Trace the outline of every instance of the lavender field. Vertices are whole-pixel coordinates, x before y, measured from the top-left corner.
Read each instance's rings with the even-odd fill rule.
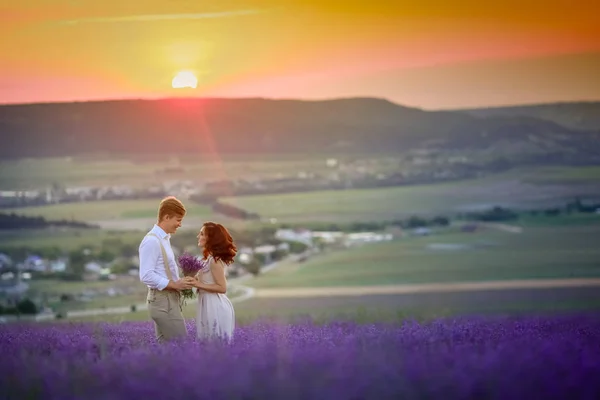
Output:
[[[154,343],[152,326],[148,323],[96,324],[13,325],[0,327],[0,383],[2,399],[120,399],[143,398],[228,399],[378,399],[387,398],[502,399],[549,398],[600,399],[600,313],[578,315],[510,317],[468,317],[423,322],[409,321],[393,324],[358,324],[351,322],[332,322],[322,325],[307,321],[288,325],[271,322],[255,322],[237,329],[234,343],[201,343],[192,338],[162,346]]]

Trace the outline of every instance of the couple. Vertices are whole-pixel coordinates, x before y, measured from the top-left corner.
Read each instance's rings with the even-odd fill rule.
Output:
[[[225,294],[227,289],[225,274],[225,268],[232,263],[237,251],[230,234],[222,225],[210,222],[204,223],[198,235],[198,246],[203,249],[205,267],[194,277],[179,278],[179,270],[170,243],[170,236],[180,227],[186,212],[183,203],[174,197],[167,197],[161,201],[158,212],[158,221],[142,241],[139,248],[140,269],[139,274],[141,282],[148,286],[147,302],[150,316],[155,326],[156,338],[160,342],[187,335],[187,331],[182,313],[181,290],[198,288],[198,298],[196,324],[198,338],[205,339],[218,337],[228,340],[232,339],[235,325],[235,316],[232,304]]]

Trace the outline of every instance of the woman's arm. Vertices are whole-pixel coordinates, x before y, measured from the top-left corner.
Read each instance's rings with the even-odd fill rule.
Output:
[[[222,261],[216,262],[211,258],[210,265],[210,270],[212,275],[215,282],[214,284],[205,284],[199,281],[196,282],[195,287],[202,290],[215,293],[226,293],[227,285],[225,275],[225,271],[224,266]]]

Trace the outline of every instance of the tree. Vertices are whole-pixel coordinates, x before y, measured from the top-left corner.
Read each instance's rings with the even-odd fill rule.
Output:
[[[545,215],[550,216],[556,216],[560,215],[561,211],[559,208],[549,208],[551,209],[546,209],[544,212]]]
[[[350,230],[354,232],[376,231],[383,228],[383,226],[381,223],[373,222],[355,222],[350,225]]]
[[[25,298],[17,304],[17,308],[20,313],[25,314],[32,315],[37,314],[37,307],[35,303],[29,299]]]
[[[171,238],[171,246],[182,249],[193,244],[197,242],[197,237],[198,231],[183,231],[179,232]]]
[[[50,260],[57,260],[63,254],[62,250],[59,247],[55,246],[51,246],[53,247],[48,247],[40,250],[39,253],[41,256]]]
[[[135,245],[129,244],[125,244],[121,246],[120,252],[122,256],[126,257],[130,257],[134,256],[138,254],[138,249]]]
[[[260,253],[256,253],[253,255],[253,259],[251,263],[255,261],[260,265],[261,265],[265,264],[267,260],[267,256],[264,254]]]
[[[308,246],[306,244],[299,242],[288,242],[290,247],[289,249],[290,253],[297,254],[302,253],[307,250]]]
[[[420,217],[416,216],[411,216],[408,221],[407,224],[408,228],[414,228],[425,227],[428,225],[426,220]]]
[[[436,216],[432,221],[432,222],[434,225],[443,226],[447,226],[451,223],[450,222],[449,218],[442,216]]]
[[[111,266],[111,272],[117,274],[126,274],[132,269],[137,269],[136,265],[128,261],[121,261],[117,262]]]
[[[111,238],[107,238],[102,241],[101,246],[104,249],[108,249],[108,250],[120,248],[123,244],[121,239],[117,237],[109,237]]]
[[[107,263],[113,261],[116,257],[114,253],[108,250],[104,249],[97,255],[98,260],[102,262]]]
[[[243,268],[247,270],[250,273],[255,276],[259,275],[261,267],[260,263],[257,259],[253,259],[249,264],[243,265]]]
[[[272,253],[272,259],[275,261],[280,260],[285,257],[288,253],[287,251],[283,250],[276,250],[276,251]]]
[[[479,213],[472,213],[469,215],[472,219],[486,222],[505,221],[516,220],[520,216],[515,212],[509,209],[496,206],[490,210]]]
[[[82,276],[85,271],[85,264],[89,261],[88,258],[81,249],[73,251],[69,254],[69,268],[70,272],[78,276]]]

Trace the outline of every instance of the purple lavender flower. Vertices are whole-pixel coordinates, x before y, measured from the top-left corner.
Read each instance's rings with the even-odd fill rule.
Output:
[[[310,321],[293,324],[257,322],[237,328],[232,344],[195,340],[193,333],[193,321],[188,321],[189,336],[185,340],[161,345],[155,343],[151,322],[94,325],[71,323],[0,325],[0,384],[4,398],[53,399],[123,399],[153,396],[164,391],[165,377],[169,377],[169,398],[313,399],[324,398],[390,399],[395,398],[498,399],[561,398],[576,399],[600,399],[600,313],[567,316],[539,317],[475,317],[436,320],[425,323],[406,321],[400,324],[377,324],[361,325],[350,322],[333,322],[320,326]],[[210,368],[197,368],[208,363]]]
[[[192,255],[188,253],[184,253],[178,257],[179,266],[184,276],[195,276],[198,272],[204,268],[205,262],[197,257]],[[184,303],[189,299],[193,299],[195,296],[193,289],[183,289],[181,293]]]
[[[192,276],[196,275],[199,271],[203,269],[205,262],[197,257],[192,255],[188,253],[184,253],[178,257],[178,262],[184,276]]]

